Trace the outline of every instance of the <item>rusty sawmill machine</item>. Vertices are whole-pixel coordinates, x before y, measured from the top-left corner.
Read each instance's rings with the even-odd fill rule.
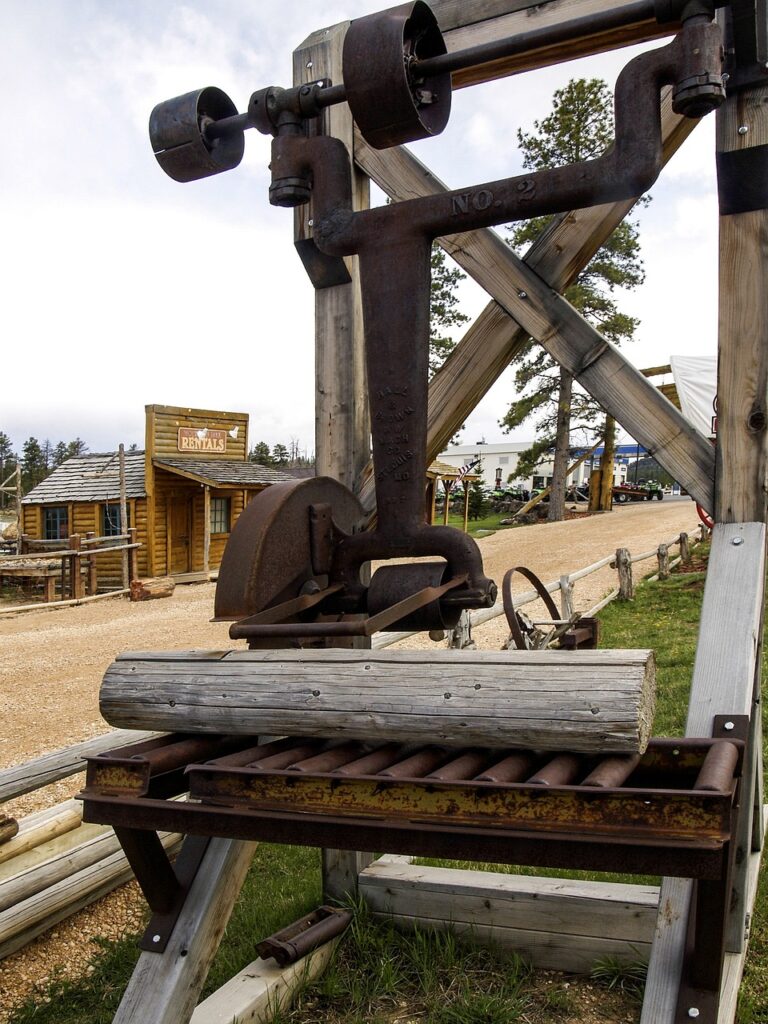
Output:
[[[330,476],[271,486],[245,507],[226,546],[216,592],[215,613],[250,650],[173,656],[125,655],[109,669],[102,690],[102,711],[111,724],[172,730],[172,735],[91,758],[83,797],[85,821],[112,823],[154,915],[141,946],[161,967],[140,968],[115,1020],[169,1020],[189,1019],[184,1009],[167,1016],[140,993],[146,970],[174,975],[190,944],[164,968],[176,940],[226,869],[222,859],[207,890],[201,874],[218,841],[270,840],[348,851],[373,850],[484,861],[663,875],[691,881],[693,895],[683,915],[686,953],[678,965],[673,1009],[652,1022],[718,1021],[744,768],[749,762],[750,716],[712,713],[706,734],[628,743],[606,728],[601,746],[544,738],[529,723],[505,733],[505,721],[514,719],[515,691],[505,680],[511,670],[547,690],[547,676],[575,663],[588,718],[600,724],[600,698],[590,697],[604,652],[502,652],[470,666],[462,652],[441,652],[433,657],[438,698],[417,706],[417,683],[407,656],[372,654],[366,640],[378,631],[442,631],[455,627],[463,611],[492,607],[498,595],[474,540],[458,530],[426,523],[427,419],[430,253],[434,239],[524,219],[631,200],[649,190],[663,166],[661,93],[671,86],[675,113],[689,119],[702,118],[726,101],[723,30],[738,34],[744,4],[710,0],[637,0],[451,53],[430,6],[417,0],[352,22],[343,43],[343,80],[258,89],[243,114],[218,88],[207,87],[159,104],[150,115],[150,137],[158,163],[173,180],[188,183],[238,166],[247,128],[272,137],[269,203],[290,209],[311,204],[312,235],[297,247],[316,290],[349,282],[348,256],[359,260],[376,503],[375,522],[352,491]],[[659,23],[673,40],[630,60],[616,82],[614,144],[597,158],[362,210],[353,204],[349,154],[343,142],[319,130],[326,109],[345,103],[368,146],[380,151],[441,133],[449,121],[453,74],[518,54],[648,20]],[[188,836],[176,866],[170,865],[156,833],[164,829]],[[288,960],[313,944],[290,930],[270,946]],[[340,916],[325,910],[311,922],[315,939],[332,934]],[[419,743],[408,722],[429,715],[436,740]],[[747,74],[729,44],[731,82]],[[204,688],[185,700],[177,693],[199,684]],[[369,562],[392,562],[367,575]],[[500,693],[497,705],[478,703]]]

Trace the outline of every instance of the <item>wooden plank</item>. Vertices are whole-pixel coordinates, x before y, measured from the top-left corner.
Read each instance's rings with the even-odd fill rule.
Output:
[[[0,845],[0,864],[10,861],[19,855],[23,854],[48,841],[76,829],[82,821],[82,804],[72,799],[26,816],[19,821],[19,829],[15,837]]]
[[[189,1024],[270,1024],[278,1011],[286,1011],[296,993],[321,975],[331,961],[339,940],[334,939],[317,949],[301,960],[281,969],[274,960],[257,959],[196,1007]]]
[[[239,651],[220,661],[118,660],[107,671],[100,691],[100,708],[106,721],[120,726],[143,725],[177,731],[334,736],[379,741],[441,742],[458,747],[472,744],[586,751],[644,751],[650,733],[655,695],[655,666],[651,651],[363,651],[330,649],[321,651]]]
[[[130,730],[119,730],[109,732],[82,742],[50,753],[24,763],[0,771],[0,803],[4,802],[85,770],[85,758],[127,744],[153,738],[161,733]]]
[[[612,345],[591,326],[524,261],[518,258],[496,233],[488,229],[442,238],[439,243],[465,271],[484,287],[528,335],[536,339],[634,437],[705,507],[713,502],[714,453],[707,439],[686,421],[680,412]],[[393,199],[435,194],[446,190],[444,184],[405,149],[374,151],[360,139],[356,141],[355,159]]]
[[[516,35],[540,27],[548,27],[603,12],[606,6],[604,0],[484,0],[429,0],[444,33],[447,47],[450,52]],[[461,87],[566,61],[620,47],[651,40],[669,34],[669,27],[660,25],[654,20],[647,20],[620,29],[576,35],[566,43],[536,50],[481,66],[457,72],[453,77],[454,88]],[[612,0],[611,7],[617,9],[630,5],[633,0]]]
[[[0,891],[13,880],[27,872],[61,856],[66,856],[74,849],[112,830],[109,826],[81,823],[78,828],[38,846],[27,853],[17,856],[13,860],[0,865]]]
[[[213,839],[209,844],[165,951],[161,954],[142,952],[112,1024],[187,1024],[197,1002],[211,962],[220,942],[251,861],[256,844],[226,839]]]
[[[714,714],[746,715],[754,711],[754,684],[761,630],[766,531],[763,523],[716,524],[712,532],[712,543],[701,616],[686,730],[688,736],[710,736]],[[664,879],[661,887],[660,908],[649,966],[641,1024],[673,1024],[683,958],[688,911],[694,883],[683,879]],[[736,921],[740,920],[742,938],[746,896],[742,893]]]
[[[444,928],[471,935],[475,939],[518,951],[535,966],[588,974],[597,958],[610,955],[623,962],[645,958],[650,950],[658,899],[658,887],[586,882],[489,872],[375,863],[360,876],[360,891],[373,913],[384,918],[394,918],[399,927]]]

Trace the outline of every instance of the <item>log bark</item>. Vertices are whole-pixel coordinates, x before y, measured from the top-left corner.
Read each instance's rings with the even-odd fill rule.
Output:
[[[19,827],[17,820],[6,815],[0,815],[0,845],[10,840],[18,833]]]
[[[634,600],[634,586],[632,572],[632,558],[628,549],[624,548],[619,548],[616,553],[616,560],[615,560],[619,578],[619,600]]]
[[[110,666],[101,687],[100,702],[103,717],[113,725],[209,733],[308,735],[379,742],[388,741],[583,751],[643,751],[650,735],[654,705],[655,665],[651,651],[438,651],[363,651],[331,649],[323,651],[239,651],[169,655],[128,653]]]
[[[0,864],[5,862],[42,844],[77,828],[82,820],[82,805],[73,799],[21,818],[17,835],[0,846]]]
[[[172,596],[175,589],[175,583],[171,577],[166,576],[147,579],[133,579],[130,583],[130,601],[141,601]]]

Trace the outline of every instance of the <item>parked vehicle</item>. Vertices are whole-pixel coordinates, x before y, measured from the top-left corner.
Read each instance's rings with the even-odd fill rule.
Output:
[[[657,499],[662,500],[664,496],[664,491],[660,484],[653,482],[631,485],[626,483],[613,487],[613,500],[620,504],[637,501]]]

